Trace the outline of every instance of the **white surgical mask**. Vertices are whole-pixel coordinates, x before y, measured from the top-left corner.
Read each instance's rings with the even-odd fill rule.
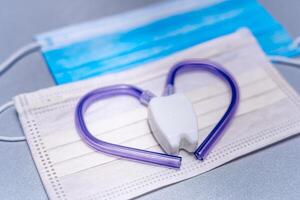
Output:
[[[299,97],[282,78],[269,62],[257,44],[253,36],[245,29],[237,32],[191,48],[145,66],[119,73],[88,80],[19,95],[14,98],[14,104],[16,108],[36,165],[49,197],[53,199],[121,199],[132,198],[167,185],[181,181],[205,172],[246,154],[271,144],[300,132],[300,110]],[[152,91],[158,95],[162,94],[166,72],[176,63],[184,59],[208,59],[221,64],[236,78],[240,87],[241,101],[236,115],[233,121],[213,150],[204,161],[196,160],[193,155],[181,151],[179,155],[183,157],[181,169],[177,170],[143,164],[106,155],[96,151],[85,144],[78,135],[74,123],[74,110],[79,98],[87,92],[96,88],[117,83],[130,83]],[[102,101],[92,106],[86,113],[86,118],[90,131],[99,138],[111,142],[148,150],[162,151],[152,135],[146,121],[147,111],[132,99],[120,97]],[[224,113],[229,101],[229,92],[221,82],[205,73],[192,72],[178,77],[176,88],[178,92],[184,92],[191,100],[197,113],[200,139],[199,143],[203,140]]]

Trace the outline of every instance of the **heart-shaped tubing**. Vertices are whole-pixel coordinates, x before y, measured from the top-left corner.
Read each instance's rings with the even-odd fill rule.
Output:
[[[76,107],[75,116],[75,121],[76,127],[82,138],[86,143],[95,149],[104,153],[113,155],[134,160],[142,162],[156,164],[174,168],[180,168],[181,162],[181,157],[172,155],[149,151],[133,148],[115,144],[110,143],[100,140],[92,135],[89,131],[84,120],[84,114],[87,109],[90,105],[96,101],[110,97],[121,95],[128,95],[136,98],[144,105],[148,105],[148,103],[154,95],[151,92],[143,90],[134,86],[121,84],[123,85],[114,85],[97,89],[90,92],[83,96],[79,101]]]
[[[166,81],[166,85],[164,93],[166,95],[170,95],[175,92],[174,85],[176,75],[181,72],[192,70],[201,70],[209,72],[218,77],[227,83],[231,90],[231,100],[229,105],[226,111],[220,120],[209,134],[196,150],[194,153],[197,159],[202,160],[204,159],[221,136],[225,129],[228,125],[232,119],[237,109],[239,102],[239,91],[237,83],[231,74],[220,65],[209,61],[203,60],[190,60],[188,61],[183,61],[177,64],[170,70]]]

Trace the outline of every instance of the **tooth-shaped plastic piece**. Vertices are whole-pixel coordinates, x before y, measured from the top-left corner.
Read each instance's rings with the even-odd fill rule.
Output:
[[[188,98],[182,94],[178,93],[169,96],[157,97],[153,98],[150,102],[148,106],[148,120],[153,133],[156,139],[161,146],[166,152],[170,154],[177,155],[180,149],[184,149],[189,152],[193,152],[197,148],[198,136],[198,131],[197,118],[192,105]]]

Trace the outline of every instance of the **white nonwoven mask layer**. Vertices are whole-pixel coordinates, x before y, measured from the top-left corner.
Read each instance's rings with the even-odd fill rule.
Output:
[[[196,46],[163,59],[128,71],[104,76],[84,81],[41,90],[32,93],[22,94],[13,99],[36,165],[50,199],[126,199],[135,197],[164,186],[190,178],[215,168],[225,163],[300,132],[300,112],[299,97],[283,79],[269,62],[253,37],[247,30],[241,30],[231,34]],[[193,155],[183,151],[179,153],[183,160],[180,170],[169,169],[159,166],[147,165],[102,154],[87,146],[80,138],[75,128],[74,121],[74,112],[76,104],[81,96],[96,88],[119,83],[133,84],[152,91],[158,96],[162,93],[167,72],[175,63],[189,59],[207,59],[221,64],[235,77],[240,87],[241,99],[238,110],[233,121],[213,150],[204,161],[196,160]],[[102,101],[92,106],[86,113],[86,118],[89,130],[97,137],[106,141],[133,147],[161,152],[162,151],[151,133],[147,123],[147,110],[132,99],[125,97],[121,97]],[[192,102],[198,118],[199,136],[199,144],[204,139],[225,111],[229,103],[230,94],[227,88],[217,79],[205,73],[193,71],[179,76],[176,81],[176,92],[185,94]]]

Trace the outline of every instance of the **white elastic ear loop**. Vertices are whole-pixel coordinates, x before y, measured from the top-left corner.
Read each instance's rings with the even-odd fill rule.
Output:
[[[297,67],[300,67],[300,59],[289,58],[284,56],[268,56],[271,62],[275,63],[279,63],[286,64]]]
[[[40,49],[41,47],[39,43],[35,42],[28,44],[22,47],[10,56],[2,63],[0,65],[0,75],[1,75],[11,67],[18,61],[27,55]]]
[[[39,43],[35,42],[28,44],[18,50],[9,57],[2,63],[0,65],[0,75],[1,75],[11,67],[18,61],[27,55],[40,49],[41,47]],[[27,139],[23,136],[10,137],[6,136],[0,136],[0,141],[11,142],[15,142],[24,141]],[[14,105],[13,101],[10,101],[1,106],[0,107],[0,113],[4,112],[5,110]]]
[[[0,141],[9,142],[15,142],[24,141],[27,139],[23,136],[10,137],[8,136],[0,136]],[[14,106],[14,102],[12,101],[10,101],[4,104],[5,105],[0,106],[0,114],[9,108],[13,106]]]
[[[271,56],[268,56],[271,62],[276,63],[280,63],[289,65],[297,67],[300,67],[300,59],[289,58],[284,56],[275,56],[269,55]],[[298,36],[298,37],[294,39],[293,43],[291,44],[289,48],[292,49],[294,49],[299,48],[300,44],[300,36]]]

